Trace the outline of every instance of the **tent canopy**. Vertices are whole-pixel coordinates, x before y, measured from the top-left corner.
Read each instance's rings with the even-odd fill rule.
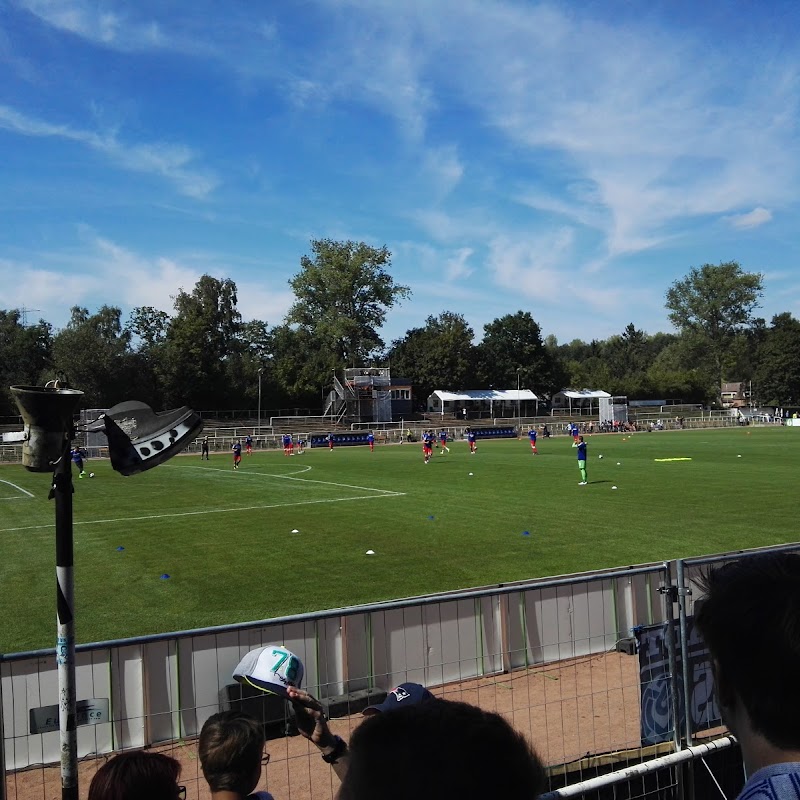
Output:
[[[443,390],[435,390],[429,398],[437,398],[440,402],[493,401],[497,402],[508,401],[515,402],[519,401],[538,400],[539,398],[529,389],[496,390],[491,389],[483,390],[465,390],[458,392],[451,392]]]
[[[557,394],[570,399],[593,398],[608,398],[612,397],[609,393],[601,390],[595,390],[584,389],[580,390],[563,390]]]

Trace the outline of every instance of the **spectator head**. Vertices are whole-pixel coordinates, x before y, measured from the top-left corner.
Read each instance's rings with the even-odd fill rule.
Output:
[[[544,769],[523,736],[512,728],[502,716],[464,703],[434,699],[427,702],[369,716],[352,734],[350,745],[350,761],[338,795],[339,800],[370,800],[379,796],[383,800],[484,800],[488,797],[501,797],[505,800],[534,800],[544,787]]]
[[[369,706],[363,710],[363,716],[370,716],[377,713],[397,710],[401,708],[427,702],[435,699],[434,695],[422,685],[415,683],[403,683],[388,692],[382,703]]]
[[[761,735],[776,748],[783,750],[800,749],[800,615],[800,554],[775,552],[748,556],[710,571],[700,582],[707,597],[698,604],[695,619],[713,658],[716,694],[725,720],[735,734],[741,735],[744,726]]]
[[[185,796],[185,788],[177,784],[180,773],[180,765],[175,759],[163,754],[140,751],[122,752],[108,760],[97,772],[92,779],[88,794],[88,800],[138,800],[145,797],[149,800],[177,800]]]
[[[225,711],[213,715],[204,723],[199,740],[199,757],[203,773],[212,793],[224,791],[236,792],[244,796],[250,794],[256,786],[261,776],[262,765],[269,757],[264,753],[265,737],[263,729],[258,721],[241,711]]]

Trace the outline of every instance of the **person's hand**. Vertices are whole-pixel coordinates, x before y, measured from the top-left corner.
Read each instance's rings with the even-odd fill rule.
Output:
[[[289,687],[287,693],[295,712],[297,728],[300,734],[322,749],[332,746],[335,740],[329,728],[322,704],[315,698],[304,690]]]

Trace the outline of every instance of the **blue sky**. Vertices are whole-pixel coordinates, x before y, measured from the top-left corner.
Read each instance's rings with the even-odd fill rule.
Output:
[[[733,260],[766,277],[762,317],[787,310],[800,317],[800,267],[798,104],[800,100],[800,6],[793,2],[506,2],[502,0],[332,0],[114,3],[89,0],[0,0],[0,308],[27,307],[60,327],[72,306],[151,305],[171,312],[171,296],[207,273],[236,280],[242,316],[278,324],[293,300],[288,284],[312,238],[354,239],[391,248],[394,279],[411,287],[414,296],[390,313],[383,334],[387,342],[444,310],[463,313],[480,337],[485,322],[524,309],[560,340],[604,338],[632,323],[651,333],[670,329],[663,303],[667,286],[697,265]]]

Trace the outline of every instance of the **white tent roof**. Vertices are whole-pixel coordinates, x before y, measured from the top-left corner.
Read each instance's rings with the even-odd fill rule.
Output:
[[[515,401],[538,400],[539,398],[529,389],[496,390],[490,389],[485,390],[464,390],[460,392],[452,392],[441,390],[435,390],[430,397],[436,396],[440,401],[471,401],[480,400],[503,401]]]
[[[571,399],[590,398],[611,398],[610,394],[601,390],[592,390],[584,389],[582,390],[563,390],[557,393]]]

